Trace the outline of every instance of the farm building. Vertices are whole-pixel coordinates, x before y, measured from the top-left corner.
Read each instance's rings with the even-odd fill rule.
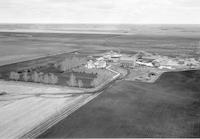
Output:
[[[126,67],[135,67],[136,63],[136,57],[123,56],[121,57],[120,58],[119,62],[121,66]]]
[[[95,68],[94,62],[91,60],[89,60],[86,65],[87,68],[90,69]]]
[[[139,65],[151,67],[155,66],[150,62],[151,63],[149,63],[137,61],[136,63]]]
[[[118,62],[120,59],[120,58],[122,55],[116,52],[111,51],[107,53],[105,53],[103,57],[107,60],[114,62]]]
[[[98,60],[100,61],[97,61],[93,64],[97,67],[95,68],[105,68],[106,66],[106,62],[102,60]]]
[[[174,69],[176,69],[170,66],[160,66],[159,69],[172,69],[170,70]]]
[[[136,61],[138,61],[146,63],[150,63],[154,61],[156,59],[150,58],[140,58]]]
[[[89,60],[86,65],[86,66],[88,69],[97,68],[105,68],[107,64],[106,65],[106,61],[102,60],[98,60],[94,62],[95,61]]]

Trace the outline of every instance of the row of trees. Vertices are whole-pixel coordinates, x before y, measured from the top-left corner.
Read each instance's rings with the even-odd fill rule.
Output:
[[[31,74],[30,74],[26,71],[22,72],[21,74],[17,72],[10,72],[9,78],[10,80],[14,80],[16,81],[21,80],[27,82],[29,81],[39,83],[54,84],[58,83],[58,77],[52,73],[49,73],[45,74],[41,72],[37,73],[39,72],[36,72],[36,71]]]
[[[97,77],[93,79],[93,80],[90,84],[91,87],[96,87],[108,80],[110,78],[110,74],[109,76],[106,74],[97,74]],[[72,73],[70,76],[70,78],[68,82],[67,80],[67,85],[73,87],[77,87],[82,88],[84,86],[82,80],[77,80],[75,75]]]
[[[58,82],[58,77],[52,73],[47,73],[39,72],[35,71],[30,73],[26,71],[21,72],[23,73],[14,72],[10,72],[9,79],[12,80],[18,81],[19,80],[27,82],[29,82],[27,81],[39,83],[52,84],[57,84]],[[89,69],[82,67],[78,68],[76,68],[75,71],[76,72],[82,73],[95,74],[96,76],[91,83],[90,86],[95,87],[96,87],[101,84],[108,80],[108,79],[112,77],[113,73],[109,71],[104,69]],[[83,88],[84,86],[83,81],[79,79],[78,81],[76,77],[72,72],[70,75],[70,77],[68,81],[66,81],[67,86]]]
[[[112,72],[105,69],[99,69],[93,68],[95,69],[89,69],[84,67],[81,67],[73,69],[73,71],[78,72],[90,74],[95,74],[97,77],[93,79],[92,83],[91,81],[91,86],[94,87],[96,87],[101,84],[108,80],[110,78],[112,78],[113,74]]]
[[[73,57],[71,59],[67,58],[63,60],[60,64],[54,66],[57,68],[59,67],[59,70],[62,72],[64,72],[68,70],[72,70],[71,69],[87,63],[87,60],[85,58]]]
[[[98,74],[102,75],[106,74],[108,76],[112,76],[112,72],[109,71],[105,69],[96,69],[98,68],[89,69],[85,67],[79,67],[72,70],[75,72],[83,73],[92,74]]]
[[[51,73],[47,74],[45,74],[41,72],[36,72],[36,71],[31,74],[30,74],[26,71],[22,72],[21,74],[17,72],[10,72],[9,79],[12,80],[19,81],[19,80],[27,82],[29,81],[32,82],[41,83],[50,84],[54,84],[58,83],[58,77],[55,75]],[[75,87],[83,88],[82,87],[84,86],[82,80],[77,80],[75,75],[72,73],[70,76],[70,77],[69,81],[66,82],[68,86]]]
[[[84,86],[82,80],[78,80],[77,82],[76,76],[72,73],[70,76],[70,78],[68,82],[67,80],[67,85],[73,87],[77,87],[82,88]]]
[[[20,74],[16,72],[10,72],[9,79],[14,80],[16,81],[20,79]]]
[[[91,86],[94,87],[96,87],[108,80],[110,77],[105,75],[104,73],[104,75],[100,75],[98,74],[96,79],[95,77],[91,83]]]

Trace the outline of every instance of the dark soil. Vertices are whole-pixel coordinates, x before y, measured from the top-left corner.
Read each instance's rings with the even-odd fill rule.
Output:
[[[200,137],[200,77],[200,71],[186,71],[184,72],[172,72],[163,74],[157,82],[153,84],[124,81],[115,84],[106,90],[98,97],[75,112],[48,130],[43,134],[38,137],[40,138],[70,138],[74,137],[79,138],[83,137],[87,138],[91,137],[96,138],[122,137],[120,138],[131,137]]]

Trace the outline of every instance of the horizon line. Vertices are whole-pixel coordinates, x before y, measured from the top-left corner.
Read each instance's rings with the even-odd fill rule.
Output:
[[[0,22],[0,25],[5,24],[42,24],[40,25],[45,24],[54,25],[58,24],[56,25],[62,25],[66,24],[70,25],[74,24],[72,25],[200,25],[200,23],[191,23],[193,24],[189,23],[49,23],[51,22],[44,23],[40,22],[36,23],[32,22],[34,23],[26,22],[28,23],[24,22],[15,22],[17,23],[9,22],[4,22],[6,23]]]

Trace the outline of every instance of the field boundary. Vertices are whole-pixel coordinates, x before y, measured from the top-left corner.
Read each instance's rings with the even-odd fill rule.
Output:
[[[64,54],[76,52],[78,50],[72,50],[74,51],[69,51],[71,52],[67,51],[55,53],[51,53],[42,55],[40,55],[33,57],[25,58],[25,60],[23,59],[24,60],[20,59],[20,60],[9,63],[4,64],[0,64],[0,66],[4,66],[12,64],[14,64],[22,62],[27,62],[32,60],[36,60],[42,58],[46,58],[47,57],[59,55]]]
[[[57,113],[38,126],[34,128],[30,131],[28,132],[24,135],[19,138],[35,138],[40,135],[53,126],[71,114],[77,110],[81,107],[88,103],[102,93],[102,92],[94,94],[93,94],[92,96],[90,95],[85,99],[86,98],[81,98],[81,99],[77,101],[79,102],[74,102],[75,107],[74,105],[71,109],[68,109],[68,107],[63,108],[62,112],[58,113]]]

